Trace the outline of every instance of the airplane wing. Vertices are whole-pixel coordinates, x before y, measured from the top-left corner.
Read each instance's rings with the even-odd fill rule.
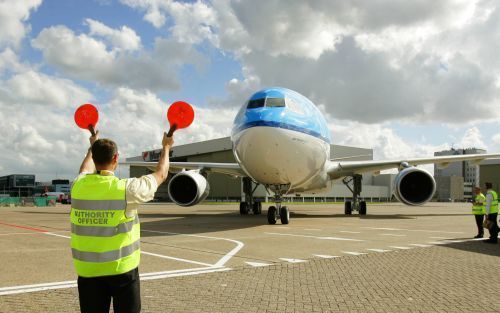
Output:
[[[241,168],[238,163],[219,163],[197,162],[170,162],[170,166],[169,171],[174,172],[182,171],[183,169],[188,170],[202,170],[206,172],[219,173],[228,175],[236,177],[245,177],[247,176]],[[141,161],[135,162],[125,162],[119,164],[133,166],[146,167],[153,171],[156,169],[157,162],[145,162]]]
[[[479,154],[463,155],[441,156],[426,158],[405,159],[380,161],[346,161],[342,162],[330,161],[327,167],[327,172],[331,179],[335,179],[346,176],[350,176],[367,172],[377,172],[390,169],[411,166],[415,166],[425,164],[437,164],[442,167],[446,167],[451,163],[461,161],[472,161],[477,164],[486,159],[500,158],[500,153],[493,154]]]

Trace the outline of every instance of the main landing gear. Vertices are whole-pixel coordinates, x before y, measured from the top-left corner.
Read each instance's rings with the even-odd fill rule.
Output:
[[[366,215],[367,211],[367,206],[365,201],[359,201],[359,197],[362,189],[362,175],[358,174],[352,175],[354,176],[345,177],[342,181],[346,186],[353,194],[352,201],[345,201],[345,215],[351,215],[353,211],[359,211],[359,215]],[[352,187],[349,185],[352,181]]]
[[[254,188],[252,185],[252,180],[247,177],[243,177],[243,189],[245,196],[245,201],[240,202],[240,215],[248,215],[251,211],[255,215],[260,215],[262,212],[262,203],[254,200],[253,194],[259,185],[260,184],[256,184]]]

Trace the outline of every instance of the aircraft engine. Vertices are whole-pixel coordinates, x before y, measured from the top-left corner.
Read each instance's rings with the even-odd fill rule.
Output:
[[[436,184],[434,179],[427,171],[414,167],[408,167],[399,172],[395,178],[394,183],[394,193],[398,200],[408,205],[420,205],[425,203],[431,199],[435,192],[436,188]]]
[[[180,206],[193,206],[204,200],[208,196],[210,188],[209,184],[205,177],[196,171],[182,171],[171,178],[168,187],[168,192],[170,199]]]

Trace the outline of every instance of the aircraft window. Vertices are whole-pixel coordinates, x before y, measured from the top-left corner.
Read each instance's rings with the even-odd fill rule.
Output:
[[[266,107],[285,107],[285,103],[284,98],[267,98],[266,103]]]
[[[255,108],[264,107],[265,99],[266,98],[260,98],[262,99],[250,100],[248,103],[247,109],[251,109]]]

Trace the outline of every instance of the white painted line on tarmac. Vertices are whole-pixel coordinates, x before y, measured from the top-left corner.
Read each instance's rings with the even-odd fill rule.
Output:
[[[309,228],[305,228],[304,230],[309,231],[322,231],[322,229]]]
[[[339,232],[343,233],[358,234],[362,232],[352,231],[339,231]]]
[[[405,237],[408,235],[402,234],[391,234],[385,233],[383,234],[379,234],[382,236],[386,236],[401,237]]]
[[[273,265],[268,263],[251,262],[244,262],[247,264],[253,267],[261,267]]]
[[[452,239],[448,237],[441,237],[437,236],[435,237],[430,237],[428,238],[435,239]]]
[[[448,243],[443,241],[440,242],[434,241],[432,242],[428,242],[428,244],[437,245],[443,245]]]
[[[45,232],[42,234],[48,235],[60,237],[70,239],[70,236],[67,236],[58,234],[51,232]]]
[[[306,260],[298,259],[288,258],[278,258],[281,260],[285,261],[289,263],[303,263],[308,261]]]
[[[441,231],[443,230],[422,230],[404,229],[395,228],[369,227],[364,227],[362,228],[377,230],[381,230],[400,231],[421,232],[440,233],[459,234],[463,234],[463,232]]]
[[[265,234],[273,235],[286,236],[299,237],[308,238],[312,238],[322,240],[329,240],[348,241],[356,241],[360,242],[365,240],[354,239],[350,238],[336,237],[321,237],[309,235],[303,235],[289,234],[279,233],[265,232]]]
[[[425,232],[436,233],[440,233],[457,234],[462,234],[465,232],[457,232],[449,231],[433,230],[408,230],[406,231],[417,232]]]
[[[382,253],[386,252],[390,252],[393,250],[378,249],[368,249],[366,250]]]
[[[19,294],[26,293],[49,290],[60,289],[64,289],[77,287],[77,281],[63,281],[61,282],[45,283],[39,284],[27,285],[23,285],[10,287],[6,287],[0,288],[0,296],[5,295]],[[162,272],[154,272],[150,273],[140,274],[141,281],[159,279],[172,277],[196,275],[201,274],[215,272],[226,271],[231,270],[231,268],[219,267],[204,267],[202,268],[188,269],[168,271]]]
[[[410,244],[410,245],[418,247],[431,247],[431,245],[421,244]]]
[[[407,250],[412,249],[412,247],[398,246],[389,246],[389,247],[402,250]]]
[[[340,256],[326,255],[313,254],[314,256],[326,259],[337,258]]]
[[[170,232],[159,231],[147,230],[144,229],[140,231],[147,232],[164,234],[175,235],[182,235],[191,237],[202,238],[210,239],[221,240],[232,242],[236,244],[236,247],[234,248],[220,259],[217,263],[212,266],[216,267],[222,267],[228,261],[238,252],[243,248],[244,244],[241,242],[236,240],[219,237],[208,236],[198,235],[186,234]]]
[[[364,255],[368,253],[365,253],[361,252],[347,251],[340,251],[343,253],[351,255],[359,256],[360,255]]]
[[[446,243],[461,243],[465,242],[465,240],[446,240]]]
[[[157,257],[165,259],[168,259],[182,262],[194,264],[201,265],[209,267],[213,267],[215,265],[200,262],[196,261],[179,258],[164,255],[160,254],[143,251],[141,249],[141,254]],[[60,237],[70,239],[70,237],[50,232],[46,232],[42,234]]]
[[[208,268],[204,268],[193,270],[188,271],[184,270],[176,271],[169,271],[153,273],[149,273],[146,275],[141,275],[141,281],[160,279],[167,278],[183,276],[199,275],[200,274],[216,272],[227,271],[231,270],[231,268],[221,267],[212,267]]]
[[[7,287],[0,288],[0,296],[5,295],[17,294],[24,293],[40,291],[56,289],[72,288],[77,286],[76,281],[61,281],[63,282],[46,283],[40,284],[26,285]]]
[[[0,236],[20,235],[32,235],[47,234],[44,232],[34,232],[24,233],[18,232],[20,233],[1,233]],[[51,232],[54,233],[66,233],[70,231],[58,231],[56,232]]]
[[[211,267],[214,265],[196,261],[179,258],[164,255],[148,252],[146,252],[141,250],[141,254],[158,257],[160,258],[173,260],[182,262],[200,265]]]

